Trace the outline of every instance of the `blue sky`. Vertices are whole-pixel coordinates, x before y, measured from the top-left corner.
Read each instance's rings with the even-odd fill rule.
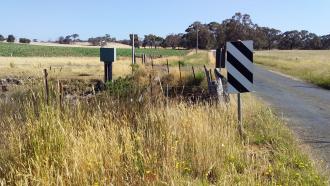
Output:
[[[18,37],[34,38],[43,40],[56,39],[60,36],[75,33],[79,33],[82,39],[86,39],[92,36],[99,36],[108,33],[112,36],[118,39],[123,39],[128,38],[128,34],[132,32],[142,35],[153,33],[161,36],[165,36],[170,33],[178,33],[183,32],[193,21],[200,21],[203,23],[208,23],[214,21],[220,22],[225,19],[231,17],[236,12],[246,13],[251,15],[253,22],[263,26],[273,27],[282,30],[305,29],[320,35],[330,34],[330,0],[213,0],[92,0],[1,0],[0,5],[0,34],[4,35],[13,34]]]

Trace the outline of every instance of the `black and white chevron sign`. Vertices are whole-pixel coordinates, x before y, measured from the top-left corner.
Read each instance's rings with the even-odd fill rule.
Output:
[[[227,70],[228,88],[228,93],[240,93],[249,92],[253,91],[253,71],[254,67],[253,60],[253,41],[237,41],[233,42],[226,42],[227,55],[226,66]]]

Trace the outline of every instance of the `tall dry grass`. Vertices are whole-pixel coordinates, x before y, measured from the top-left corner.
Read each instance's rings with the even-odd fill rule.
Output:
[[[314,84],[325,88],[330,89],[330,51],[326,50],[318,51],[312,50],[308,51],[304,50],[293,50],[289,51],[260,51],[256,52],[255,59],[256,63],[260,64],[269,68],[273,70],[276,70],[289,75],[296,77]]]
[[[22,94],[18,93],[8,100],[0,102],[0,184],[11,185],[165,185],[206,185],[210,184],[223,185],[326,185],[328,181],[316,171],[314,165],[299,149],[296,142],[281,120],[252,96],[248,95],[243,96],[244,110],[245,141],[238,134],[236,117],[236,104],[234,99],[227,105],[217,104],[208,102],[192,103],[176,100],[168,100],[160,94],[158,101],[145,97],[141,100],[133,96],[120,97],[124,94],[113,95],[109,93],[102,93],[90,100],[79,100],[72,103],[68,102],[61,108],[56,100],[55,88],[50,95],[53,95],[50,106],[45,106],[44,98],[41,84]]]

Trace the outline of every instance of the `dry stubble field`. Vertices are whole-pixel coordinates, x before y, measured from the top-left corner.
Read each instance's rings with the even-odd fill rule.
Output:
[[[300,78],[311,83],[330,90],[330,50],[306,50],[295,50],[287,51],[273,50],[271,51],[257,51],[255,57],[255,61],[259,64],[264,66],[267,68],[281,72],[285,74]]]

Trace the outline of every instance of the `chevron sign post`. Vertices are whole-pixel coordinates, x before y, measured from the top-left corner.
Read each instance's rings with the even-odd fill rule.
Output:
[[[229,83],[228,88],[228,93],[242,93],[249,92],[253,91],[253,71],[254,67],[253,60],[253,41],[236,41],[234,42],[227,42],[226,46],[227,48],[227,58],[226,63],[228,83]]]
[[[243,138],[242,110],[241,107],[242,104],[241,101],[241,93],[244,93],[253,91],[253,72],[254,68],[253,59],[253,41],[237,41],[233,42],[226,42],[227,55],[226,66],[227,70],[228,88],[228,93],[237,94],[238,115],[239,131],[240,134]]]

